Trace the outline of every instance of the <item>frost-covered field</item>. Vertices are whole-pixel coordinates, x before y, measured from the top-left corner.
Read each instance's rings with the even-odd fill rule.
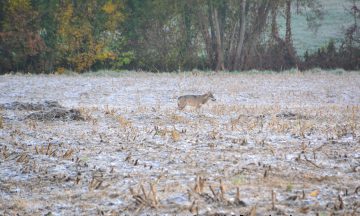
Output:
[[[176,74],[150,74],[129,72],[117,77],[101,76],[10,75],[0,76],[0,215],[74,215],[163,214],[192,215],[196,214],[205,215],[233,214],[238,215],[302,215],[311,214],[360,215],[360,76],[358,72],[338,74],[331,73],[229,74],[184,73]],[[177,110],[177,97],[184,94],[201,94],[211,90],[217,102],[210,101],[198,111],[190,108],[183,111]]]

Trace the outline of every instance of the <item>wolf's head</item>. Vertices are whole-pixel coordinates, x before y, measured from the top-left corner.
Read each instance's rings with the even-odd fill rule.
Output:
[[[215,97],[213,96],[212,92],[209,91],[206,95],[207,97],[213,101],[216,101]]]

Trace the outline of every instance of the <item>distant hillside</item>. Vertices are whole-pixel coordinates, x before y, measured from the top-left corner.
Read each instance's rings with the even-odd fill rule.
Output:
[[[306,50],[313,52],[319,48],[325,45],[329,40],[334,39],[337,43],[343,38],[344,34],[344,30],[352,21],[351,17],[345,10],[345,6],[350,4],[345,0],[321,0],[324,7],[324,18],[321,23],[321,27],[318,29],[317,33],[312,32],[308,27],[305,16],[301,15],[293,14],[293,37],[294,45],[296,49],[298,54],[302,56]]]

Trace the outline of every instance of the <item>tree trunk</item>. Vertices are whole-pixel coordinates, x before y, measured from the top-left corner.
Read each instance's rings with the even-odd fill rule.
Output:
[[[180,59],[178,64],[179,68],[180,71],[185,69],[188,65],[189,61],[192,57],[193,56],[192,43],[192,33],[191,28],[192,24],[191,15],[192,11],[188,4],[186,3],[185,3],[182,15],[183,17],[184,31],[181,33],[185,34],[183,35],[184,39],[181,45],[179,55]]]
[[[291,0],[286,0],[286,8],[285,12],[286,18],[286,34],[285,39],[286,45],[290,45],[292,42],[291,24]]]
[[[222,42],[221,37],[220,26],[219,21],[218,12],[216,8],[213,8],[214,30],[215,32],[216,54],[216,71],[225,69],[224,64],[224,59]]]
[[[191,24],[192,26],[190,15],[192,13],[191,8],[187,5],[189,4],[185,4],[184,7],[183,16],[184,20],[185,34],[185,47],[188,48],[190,47],[191,43],[192,36],[191,29]]]
[[[212,55],[211,64],[211,68],[214,69],[216,68],[216,41],[215,26],[214,22],[213,17],[214,6],[212,2],[213,2],[212,0],[208,0],[207,5],[208,3],[208,17],[209,29],[207,29],[207,31],[210,30],[211,42],[211,49]]]
[[[285,45],[287,50],[288,58],[289,63],[288,61],[289,66],[297,66],[294,48],[293,47],[292,39],[291,22],[291,6],[292,0],[286,0],[286,8],[285,12],[286,20],[286,30],[285,41]]]
[[[240,16],[240,33],[239,40],[236,51],[234,64],[233,69],[240,69],[241,61],[241,57],[244,43],[246,26],[246,0],[240,0],[241,13]]]
[[[210,68],[212,68],[213,62],[213,46],[211,36],[209,33],[209,21],[205,14],[201,11],[199,11],[199,16],[200,20],[199,21],[201,33],[203,37],[205,43],[205,47],[207,58],[207,63]]]
[[[236,21],[232,30],[231,36],[228,47],[228,52],[227,56],[226,63],[231,71],[232,70],[234,69],[235,54],[237,46],[237,36],[239,25],[239,21]]]
[[[271,5],[272,0],[263,0],[257,10],[257,15],[251,25],[253,27],[250,33],[244,38],[248,39],[246,41],[246,49],[244,54],[243,55],[241,68],[238,69],[245,69],[254,68],[258,65],[258,61],[255,56],[256,52],[256,45],[263,32],[266,25],[267,18],[270,11]]]
[[[272,6],[271,17],[272,15],[271,30],[271,35],[273,42],[275,42],[279,40],[280,40],[280,38],[278,30],[277,19],[277,14],[278,6],[279,5],[275,4]]]

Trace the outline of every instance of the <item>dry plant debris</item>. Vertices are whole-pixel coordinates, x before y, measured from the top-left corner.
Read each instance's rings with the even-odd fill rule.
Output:
[[[11,75],[0,77],[0,215],[96,215],[134,215],[187,215],[191,214],[204,215],[360,215],[360,125],[360,76],[358,72],[351,72],[340,75],[329,73],[237,74],[221,73],[209,75],[198,73],[194,77],[191,73],[177,74],[153,74],[139,73],[113,77],[57,76],[29,76]],[[177,110],[176,97],[185,94],[200,94],[211,90],[218,101],[204,105],[200,111],[188,108],[183,111]]]

